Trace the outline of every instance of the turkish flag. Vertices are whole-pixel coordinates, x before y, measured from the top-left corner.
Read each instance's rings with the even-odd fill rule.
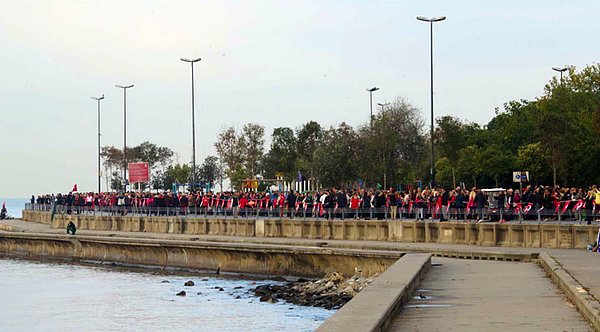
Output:
[[[74,186],[72,190],[72,192],[77,192],[78,191],[77,186],[77,184],[74,184]]]

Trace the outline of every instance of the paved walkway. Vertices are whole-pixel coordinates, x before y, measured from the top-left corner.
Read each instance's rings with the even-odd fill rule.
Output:
[[[545,276],[545,272],[537,265],[511,262],[498,262],[433,258],[431,269],[422,281],[420,288],[412,299],[396,317],[391,326],[390,331],[593,331],[592,326],[584,320],[575,307],[567,301],[555,285]]]
[[[464,245],[453,245],[433,243],[409,243],[377,241],[326,240],[312,239],[240,237],[226,236],[177,234],[112,231],[100,231],[78,230],[77,235],[96,236],[107,236],[129,238],[139,238],[186,241],[208,241],[222,243],[250,243],[270,245],[286,245],[378,250],[405,252],[405,251],[430,252],[436,255],[449,256],[453,253],[460,253],[464,256],[469,253],[476,253],[480,255],[535,255],[545,252],[554,257],[565,270],[592,295],[594,301],[600,303],[600,279],[597,275],[600,270],[600,254],[574,249],[560,249],[509,247],[491,247]],[[470,260],[451,260],[438,258],[447,263],[439,267],[435,267],[431,270],[443,269],[462,273],[479,266],[477,276],[467,282],[468,274],[465,274],[463,285],[468,285],[472,282],[478,281],[482,284],[490,285],[490,281],[497,274],[502,277],[492,283],[497,286],[489,288],[501,292],[487,296],[501,295],[504,291],[511,291],[514,299],[528,304],[523,307],[535,307],[537,300],[551,297],[557,286],[551,287],[550,279],[544,278],[545,274],[540,268],[532,264]],[[0,221],[0,231],[9,231],[37,233],[65,234],[65,230],[52,228],[48,225],[17,220]],[[544,283],[529,285],[538,291],[528,293],[526,287],[517,292],[512,291],[527,285],[530,279],[540,283],[542,278]],[[468,317],[473,309],[466,306],[459,312]],[[490,325],[490,329],[520,329],[517,325],[510,328],[499,325],[495,328]],[[544,329],[529,325],[523,325],[523,329],[530,330]],[[542,312],[545,310],[543,302],[534,312]],[[553,288],[551,293],[540,292],[547,286]],[[512,273],[502,273],[505,266]],[[431,278],[439,278],[436,273],[432,273]],[[529,299],[519,295],[529,294]],[[521,307],[513,307],[512,312]],[[534,322],[535,315],[529,318]],[[477,322],[469,318],[469,322]],[[566,308],[568,309],[568,305],[563,303]],[[498,303],[510,303],[506,301]],[[482,307],[473,305],[471,307]]]

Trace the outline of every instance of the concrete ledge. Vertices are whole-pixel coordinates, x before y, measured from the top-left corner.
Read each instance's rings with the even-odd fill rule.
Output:
[[[354,274],[355,268],[359,268],[368,276],[384,271],[404,254],[399,252],[334,248],[246,243],[228,243],[139,238],[122,238],[106,236],[73,236],[61,234],[11,233],[0,232],[0,254],[29,258],[74,261],[93,261],[115,263],[131,266],[143,266],[159,268],[175,268],[189,270],[202,270],[213,271],[219,268],[225,272],[247,273],[269,275],[291,275],[319,277],[326,273],[336,271],[348,275]]]
[[[422,278],[431,266],[431,254],[406,254],[363,290],[354,298],[321,325],[317,330],[321,332],[337,331],[341,332],[354,331],[386,331],[393,318],[401,308],[410,298],[419,285]]]
[[[558,261],[547,253],[541,253],[539,257],[540,263],[541,265],[554,282],[556,282],[565,293],[569,300],[573,302],[581,313],[594,327],[598,331],[600,331],[600,302],[577,280],[569,273],[569,271],[563,268],[559,261]]]

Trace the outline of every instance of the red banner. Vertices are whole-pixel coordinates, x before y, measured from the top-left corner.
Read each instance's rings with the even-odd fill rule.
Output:
[[[139,163],[128,163],[129,173],[129,183],[140,183],[149,182],[149,164],[144,162]]]

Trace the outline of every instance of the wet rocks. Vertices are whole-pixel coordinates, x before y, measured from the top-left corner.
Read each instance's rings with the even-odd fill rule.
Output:
[[[373,280],[378,275],[368,278],[359,275],[355,275],[347,279],[340,273],[333,272],[320,279],[313,281],[304,281],[288,282],[282,285],[270,284],[257,286],[253,291],[255,295],[260,297],[261,302],[275,303],[276,301],[281,300],[298,305],[322,307],[328,309],[335,309],[339,308],[349,301],[359,292]]]
[[[190,287],[195,285],[193,281],[190,280],[186,282],[185,281],[184,286]]]
[[[273,296],[268,295],[264,295],[260,297],[260,302],[265,302],[273,304],[273,303],[277,303],[278,301],[277,299],[272,297]]]
[[[186,292],[184,291],[180,291],[180,292],[175,295],[177,296],[186,296]]]

